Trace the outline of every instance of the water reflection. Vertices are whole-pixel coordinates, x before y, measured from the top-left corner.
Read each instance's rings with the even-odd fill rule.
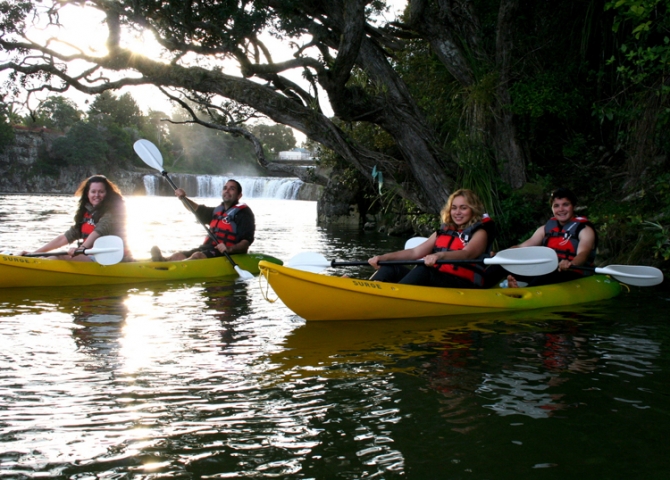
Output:
[[[589,478],[661,478],[668,470],[666,405],[670,383],[670,326],[666,319],[667,302],[635,292],[610,301],[561,311],[542,311],[463,317],[371,322],[304,322],[281,304],[265,302],[257,281],[217,280],[84,288],[8,289],[0,292],[0,398],[1,475],[6,477],[99,478],[499,478]],[[300,251],[316,251],[330,258],[366,258],[377,251],[397,249],[403,242],[354,231],[314,227],[315,205],[303,202],[274,204],[253,201],[261,231],[254,249],[285,259]],[[133,226],[133,247],[141,251],[156,242],[175,249],[201,240],[201,229],[183,208],[164,208],[170,198],[129,199],[134,211],[167,211],[165,217]],[[32,199],[29,206],[7,196],[0,219],[0,239],[4,245],[24,246],[27,217],[20,212],[63,211],[63,221],[48,227],[55,234],[71,221],[70,209],[61,198]],[[611,451],[626,452],[613,458]]]
[[[117,352],[119,340],[122,335],[122,329],[125,318],[123,315],[110,314],[95,314],[91,315],[75,315],[73,321],[79,328],[73,329],[73,336],[78,349],[82,350],[89,354],[103,356],[109,359]]]

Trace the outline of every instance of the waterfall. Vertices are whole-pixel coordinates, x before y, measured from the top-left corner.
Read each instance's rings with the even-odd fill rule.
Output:
[[[157,184],[160,178],[153,175],[143,175],[143,182],[145,190],[147,196],[156,196],[158,189]]]
[[[279,177],[258,177],[237,176],[233,177],[241,184],[244,197],[249,198],[268,198],[296,200],[300,198],[300,192],[305,184],[299,178]],[[188,196],[207,198],[220,198],[223,187],[231,177],[226,176],[181,174],[170,174],[175,183],[186,191]],[[170,187],[159,175],[145,175],[143,178],[146,194],[150,196],[171,194],[165,189]]]

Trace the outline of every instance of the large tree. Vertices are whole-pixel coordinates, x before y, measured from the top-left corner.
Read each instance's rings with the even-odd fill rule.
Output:
[[[192,114],[219,113],[218,120],[226,119],[220,107],[222,97],[257,110],[279,124],[288,125],[333,151],[372,182],[372,170],[384,172],[385,185],[429,212],[438,212],[455,184],[461,159],[452,149],[454,139],[426,116],[425,101],[418,99],[398,67],[398,54],[414,41],[428,45],[448,75],[448,83],[461,90],[465,126],[463,149],[481,151],[508,184],[516,189],[526,183],[526,150],[516,130],[511,94],[515,79],[513,70],[537,45],[515,55],[513,32],[522,24],[539,37],[543,26],[534,24],[532,4],[517,16],[519,0],[409,0],[404,21],[378,25],[378,15],[385,5],[381,0],[87,0],[42,2],[0,2],[0,46],[13,58],[0,66],[0,70],[13,71],[15,84],[32,91],[44,89],[61,92],[71,87],[93,95],[127,86],[151,84],[164,88],[165,93],[203,106]],[[56,42],[31,41],[30,24],[37,21],[58,23],[61,9],[84,4],[103,13],[107,33],[106,52],[89,52],[82,47],[65,49]],[[383,152],[357,142],[344,127],[364,122],[384,131],[396,146]],[[129,50],[131,36],[142,30],[151,31],[163,49],[161,55],[150,58]],[[269,33],[293,51],[292,59],[277,61],[261,38]],[[215,122],[205,119],[201,123],[242,134],[224,121]],[[318,100],[325,93],[335,117],[325,115]],[[242,74],[236,75],[223,66],[234,59]],[[291,79],[290,72],[302,71],[303,85]],[[260,162],[267,168],[281,168],[268,164],[257,146]]]

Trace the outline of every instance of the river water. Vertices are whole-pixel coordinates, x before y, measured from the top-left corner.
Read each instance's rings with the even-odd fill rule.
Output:
[[[587,479],[667,478],[670,467],[670,333],[667,292],[660,288],[635,288],[610,301],[549,311],[375,322],[304,322],[266,291],[264,282],[223,279],[215,281],[39,289],[3,289],[0,300],[0,478],[147,479],[299,478],[312,479],[406,478],[413,479]],[[404,241],[354,230],[317,228],[315,202],[246,198],[257,217],[258,237],[251,250],[287,259],[302,251],[316,251],[330,258],[357,259],[400,247]],[[148,257],[151,245],[160,245],[164,252],[199,245],[205,233],[174,197],[128,197],[130,246],[136,258]],[[33,249],[68,228],[75,208],[75,198],[59,196],[0,196],[0,250]],[[367,270],[329,272],[368,275]],[[217,199],[199,199],[213,206]]]

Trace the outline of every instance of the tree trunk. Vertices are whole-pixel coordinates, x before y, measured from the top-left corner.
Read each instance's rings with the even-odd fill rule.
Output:
[[[480,38],[480,22],[471,2],[420,0],[410,0],[410,25],[429,41],[432,49],[454,78],[468,91],[486,76],[495,75],[497,82],[491,105],[485,106],[493,118],[487,121],[484,115],[473,113],[469,118],[473,123],[466,128],[473,132],[483,132],[482,138],[486,141],[493,152],[504,181],[514,188],[521,188],[526,183],[525,156],[518,140],[513,116],[509,109],[510,104],[511,68],[513,47],[512,18],[518,6],[518,0],[501,0],[497,18],[495,52],[489,55]],[[482,109],[474,104],[473,110]],[[476,76],[473,72],[486,72]]]
[[[512,82],[511,73],[512,51],[513,51],[512,18],[518,7],[518,0],[503,0],[500,4],[496,36],[496,64],[499,74],[499,80],[497,88],[497,101],[494,115],[495,123],[492,143],[495,145],[496,158],[504,180],[513,188],[521,188],[526,182],[525,160],[523,151],[518,142],[512,114],[509,110],[511,99],[509,88]]]

